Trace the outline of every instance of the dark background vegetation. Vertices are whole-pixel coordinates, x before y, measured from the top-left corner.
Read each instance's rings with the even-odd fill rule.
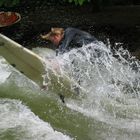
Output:
[[[26,47],[31,48],[32,42],[36,46],[46,46],[47,44],[45,41],[41,40],[40,35],[45,33],[49,31],[51,27],[61,27],[66,28],[70,26],[78,28],[89,32],[93,35],[99,40],[104,41],[102,42],[107,43],[108,38],[113,48],[116,43],[123,43],[124,48],[130,49],[130,52],[139,57],[140,53],[140,0],[89,0],[91,1],[85,0],[27,0],[0,0],[0,11],[14,11],[20,13],[22,18],[20,22],[12,26],[6,27],[0,29],[2,33],[8,36]]]

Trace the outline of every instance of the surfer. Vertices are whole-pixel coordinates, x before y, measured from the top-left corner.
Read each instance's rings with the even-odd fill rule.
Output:
[[[61,28],[51,28],[51,31],[49,33],[45,35],[41,35],[41,39],[42,38],[46,40],[48,40],[52,42],[56,49],[56,54],[59,55],[57,54],[62,54],[69,51],[73,48],[82,47],[82,46],[90,43],[93,42],[97,41],[95,37],[90,34],[86,32],[75,28],[70,27],[65,29]]]
[[[44,35],[41,35],[41,39],[42,38],[46,40],[48,40],[52,42],[53,46],[52,48],[56,48],[56,55],[62,54],[69,51],[73,48],[83,47],[81,46],[86,45],[92,42],[94,42],[98,40],[93,36],[90,34],[86,32],[75,28],[70,27],[65,29],[61,28],[51,28],[51,30],[48,34]],[[79,94],[79,88],[76,86],[73,87],[77,94]],[[64,104],[64,101],[65,103],[64,96],[60,94],[60,98]],[[80,80],[78,80],[79,85],[80,84]],[[71,63],[74,64],[74,61]]]

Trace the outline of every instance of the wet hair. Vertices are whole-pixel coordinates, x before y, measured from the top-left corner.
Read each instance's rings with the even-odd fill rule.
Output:
[[[60,35],[64,34],[64,29],[62,28],[51,28],[51,33],[56,34],[62,34]]]
[[[41,35],[41,38],[48,40],[50,40],[50,36],[51,37],[55,35],[64,35],[64,29],[62,28],[51,28],[51,30],[48,34],[44,35]]]

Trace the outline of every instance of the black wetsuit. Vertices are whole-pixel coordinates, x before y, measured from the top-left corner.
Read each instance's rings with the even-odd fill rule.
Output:
[[[61,54],[70,50],[73,48],[82,47],[82,46],[90,43],[93,42],[97,41],[97,39],[95,37],[88,33],[84,31],[82,31],[78,29],[69,27],[69,28],[66,29],[64,33],[64,37],[60,43],[59,46],[58,53],[62,53]]]

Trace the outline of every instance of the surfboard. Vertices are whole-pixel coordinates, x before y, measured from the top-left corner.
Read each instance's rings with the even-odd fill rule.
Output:
[[[59,95],[63,95],[66,97],[73,97],[77,96],[75,93],[75,92],[71,87],[72,84],[75,84],[75,82],[70,80],[67,76],[62,74],[57,63],[52,60],[48,60],[44,59],[43,58],[32,51],[26,48],[14,41],[4,35],[0,34],[0,55],[6,59],[9,64],[13,66],[16,69],[34,82],[41,87],[44,86],[44,80],[47,84],[47,89],[56,93]],[[48,49],[48,54],[50,51],[50,49]],[[47,79],[46,77],[47,74]]]

